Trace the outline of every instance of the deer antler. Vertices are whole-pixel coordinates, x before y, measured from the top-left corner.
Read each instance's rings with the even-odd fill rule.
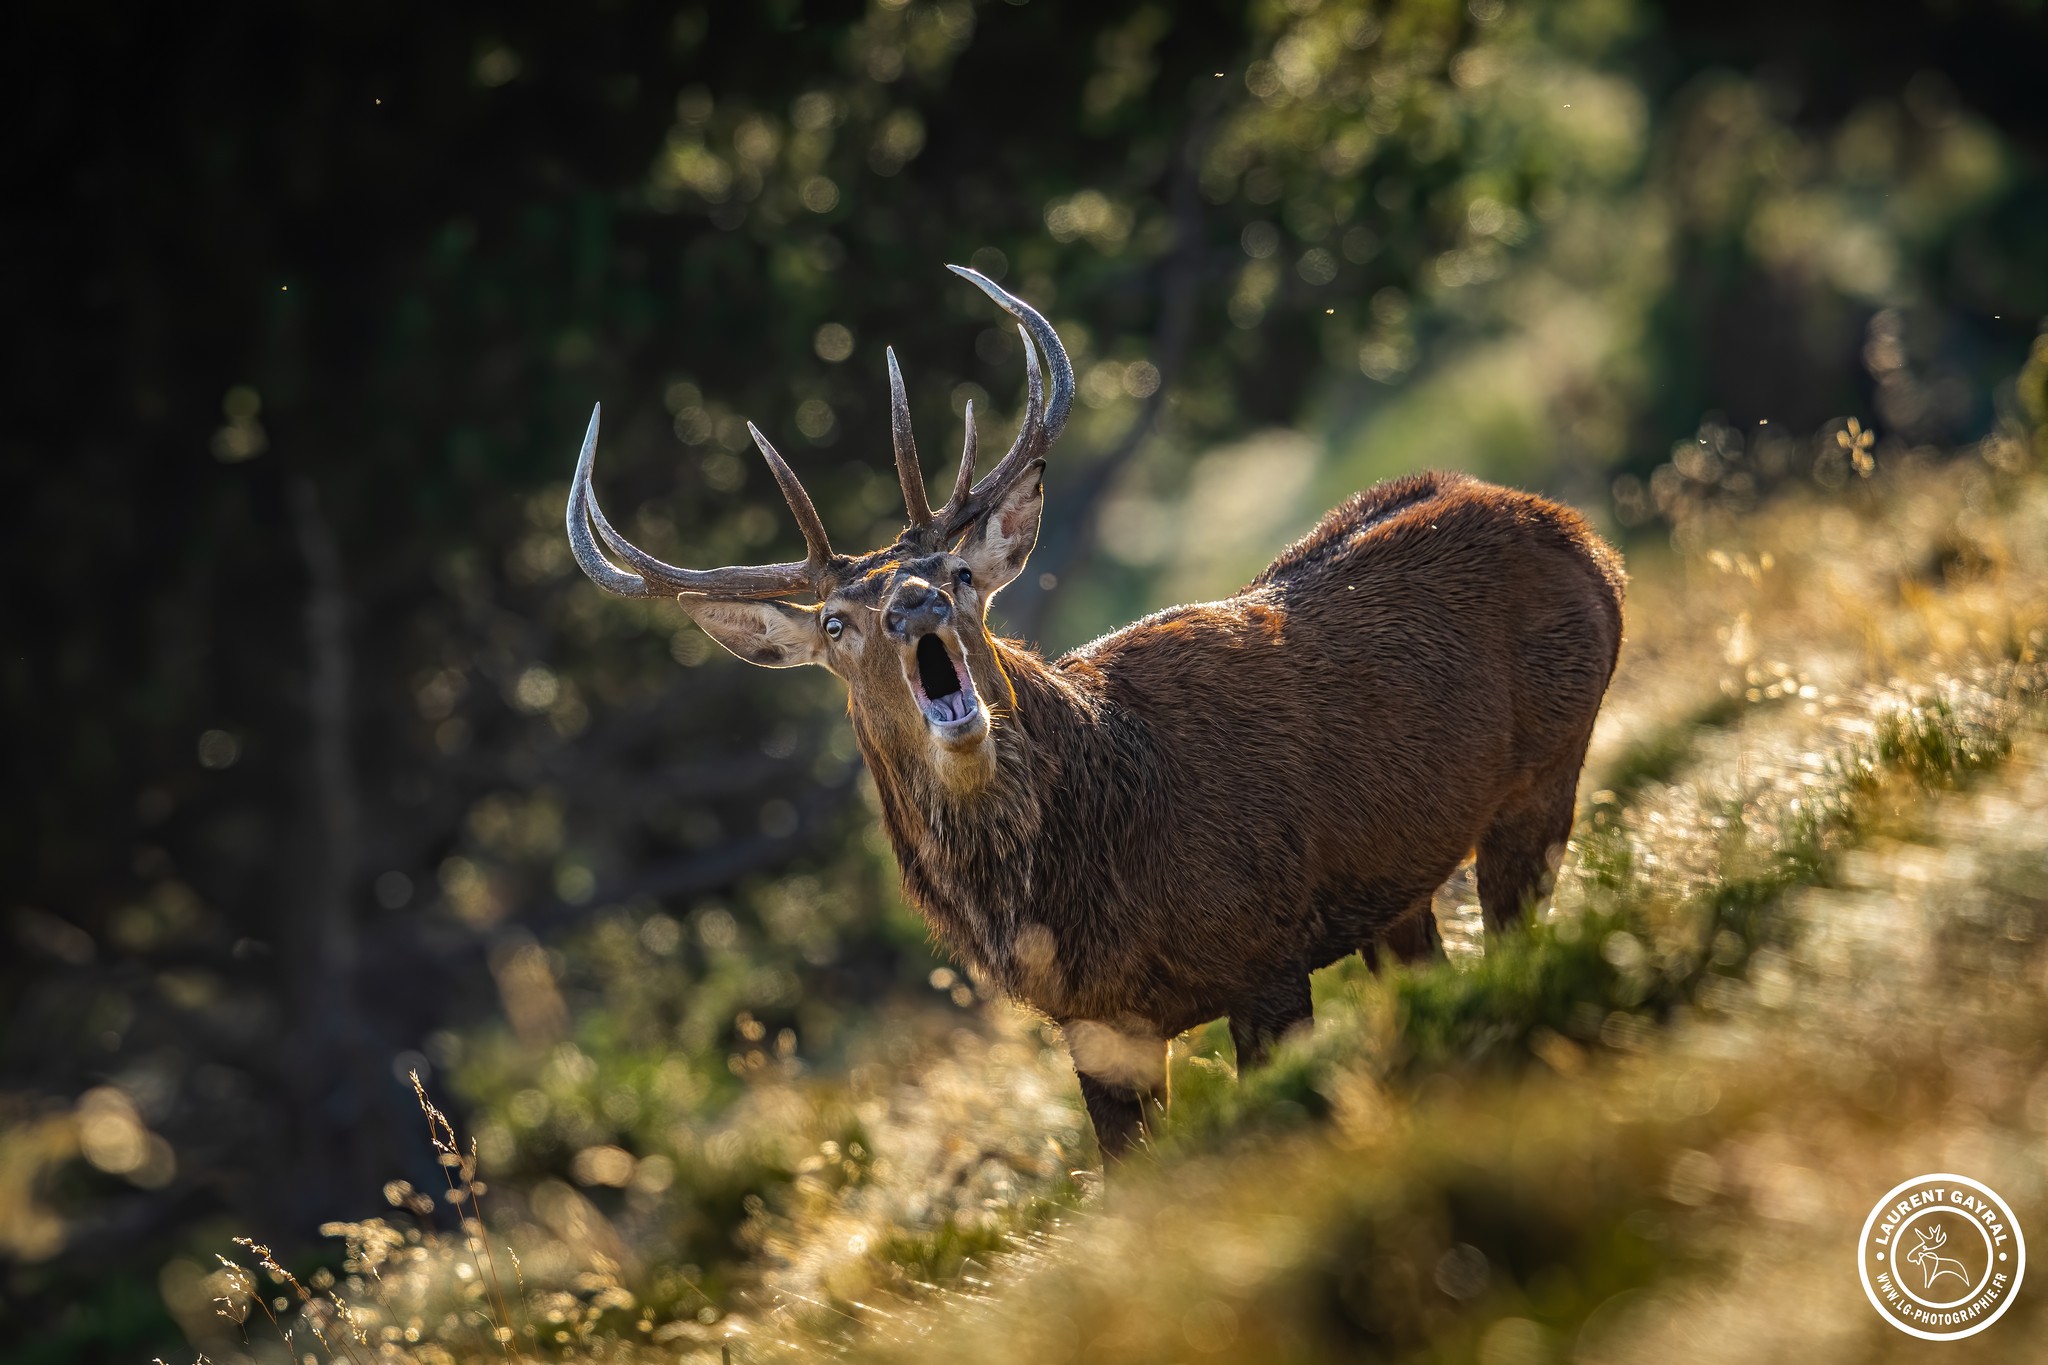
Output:
[[[904,383],[893,348],[885,349],[891,394],[891,428],[893,452],[907,511],[912,529],[921,529],[931,524],[933,516],[928,503],[926,490],[916,451]]]
[[[975,284],[1018,320],[1026,364],[1027,396],[1025,416],[1011,448],[987,477],[975,482],[977,442],[972,403],[968,405],[961,467],[950,499],[936,514],[931,510],[918,461],[901,371],[892,348],[886,353],[891,392],[892,445],[910,523],[907,535],[929,546],[950,544],[992,508],[1022,477],[1042,466],[1044,453],[1062,432],[1074,398],[1074,369],[1053,327],[1040,313],[974,270],[951,265],[947,268]],[[596,584],[618,595],[632,597],[680,593],[722,598],[775,598],[810,589],[821,598],[829,592],[838,560],[831,548],[820,518],[799,480],[765,436],[750,422],[747,427],[804,534],[808,554],[805,562],[692,570],[668,564],[639,549],[616,530],[599,507],[591,485],[600,409],[594,406],[567,505],[567,529],[575,561]],[[1037,350],[1044,350],[1053,377],[1050,399],[1046,397]],[[627,567],[611,562],[605,550]]]
[[[1930,1249],[1938,1248],[1945,1245],[1946,1239],[1945,1228],[1938,1225],[1933,1232],[1932,1240],[1926,1243]]]
[[[601,409],[595,405],[580,454],[567,508],[567,530],[576,564],[599,586],[620,596],[641,597],[680,593],[723,598],[775,598],[810,590],[823,597],[835,559],[818,513],[793,471],[752,423],[747,428],[768,465],[804,535],[808,554],[805,562],[692,570],[668,564],[637,548],[611,525],[596,501],[591,482]],[[592,526],[612,555],[629,567],[623,570],[610,562],[592,537]]]
[[[967,398],[964,415],[965,429],[961,460],[954,487],[946,505],[950,509],[963,502],[971,493],[977,460],[978,442],[973,399]]]
[[[948,269],[975,284],[1017,320],[1024,347],[1027,381],[1027,410],[1012,447],[992,471],[977,483],[973,482],[974,430],[970,412],[962,469],[951,498],[933,519],[943,541],[950,542],[982,516],[1030,469],[1034,469],[1063,430],[1072,405],[1075,387],[1073,367],[1054,328],[1040,313],[975,270],[951,264]],[[1034,342],[1045,351],[1052,376],[1051,400],[1046,400]]]

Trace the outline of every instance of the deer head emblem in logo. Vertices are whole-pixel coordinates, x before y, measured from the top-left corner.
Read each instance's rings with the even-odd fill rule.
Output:
[[[1934,1173],[1905,1180],[1886,1193],[1869,1212],[1860,1235],[1857,1259],[1863,1291],[1876,1312],[1900,1332],[1931,1342],[1969,1337],[1990,1328],[2009,1308],[2025,1275],[2026,1241],[2010,1206],[1989,1186],[1962,1174]]]
[[[1936,1279],[1943,1275],[1953,1275],[1968,1285],[1969,1277],[1963,1264],[1957,1260],[1940,1256],[1937,1251],[1946,1244],[1946,1230],[1937,1225],[1931,1232],[1923,1229],[1914,1229],[1920,1240],[1917,1245],[1906,1253],[1906,1261],[1920,1267],[1924,1276],[1923,1289],[1931,1289]]]

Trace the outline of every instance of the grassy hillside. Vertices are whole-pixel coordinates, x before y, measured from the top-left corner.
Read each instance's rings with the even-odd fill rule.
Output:
[[[346,1272],[280,1286],[253,1254],[167,1289],[214,1361],[311,1352],[342,1361],[669,1360],[1298,1361],[1370,1358],[1482,1362],[1907,1358],[1930,1349],[1878,1321],[1857,1284],[1854,1236],[1872,1202],[1907,1175],[1961,1170],[1999,1189],[2029,1231],[2048,1232],[2048,482],[2015,441],[1948,458],[1914,457],[1740,514],[1702,484],[1674,504],[1677,550],[1634,556],[1628,644],[1595,746],[1555,902],[1540,924],[1482,945],[1466,879],[1438,897],[1450,960],[1421,970],[1373,970],[1355,959],[1318,974],[1316,1025],[1255,1074],[1235,1079],[1225,1030],[1214,1026],[1175,1044],[1171,1102],[1148,1148],[1101,1184],[1070,1072],[1051,1029],[948,978],[933,984],[967,1002],[873,1021],[838,1068],[811,1070],[772,1043],[733,1060],[745,1095],[688,1134],[688,1161],[597,1146],[578,1155],[578,1180],[497,1194],[464,1138],[445,1133],[450,1191],[389,1187],[390,1218],[333,1228],[349,1251]],[[681,1185],[708,1211],[729,1200],[734,1254],[715,1265],[671,1265],[641,1231],[650,1202]],[[2048,1336],[2048,1288],[2030,1284],[1995,1328],[1947,1350],[1956,1359],[2018,1360]]]

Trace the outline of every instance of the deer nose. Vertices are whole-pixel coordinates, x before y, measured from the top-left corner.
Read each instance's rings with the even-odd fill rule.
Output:
[[[929,584],[921,581],[911,581],[900,585],[893,594],[884,618],[885,629],[900,637],[907,637],[913,628],[921,625],[934,626],[949,618],[951,607],[945,596]]]

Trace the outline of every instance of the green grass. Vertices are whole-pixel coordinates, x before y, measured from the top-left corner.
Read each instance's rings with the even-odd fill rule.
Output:
[[[1746,704],[1740,695],[1725,693],[1708,698],[1685,715],[1632,740],[1603,769],[1599,785],[1619,801],[1627,801],[1647,786],[1669,782],[1681,771],[1694,754],[1702,731],[1725,728],[1741,718]]]

